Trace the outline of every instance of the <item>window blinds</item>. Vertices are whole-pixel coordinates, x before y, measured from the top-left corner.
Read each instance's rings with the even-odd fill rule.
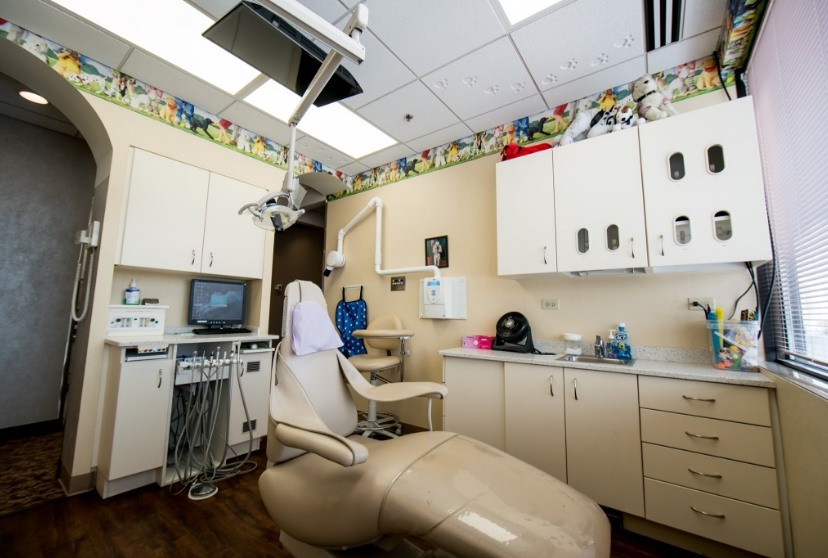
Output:
[[[763,269],[764,278],[775,277],[765,331],[773,336],[765,342],[775,346],[777,360],[790,364],[801,364],[812,373],[828,378],[828,152],[828,127],[820,114],[827,109],[820,99],[828,87],[828,3],[823,0],[775,0],[770,4],[747,69],[749,89],[754,98],[771,228],[775,247],[775,274]]]

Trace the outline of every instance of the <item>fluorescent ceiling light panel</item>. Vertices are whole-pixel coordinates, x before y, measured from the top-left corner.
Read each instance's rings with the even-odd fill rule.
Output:
[[[396,144],[395,140],[337,102],[321,107],[311,106],[298,125],[298,129],[352,157],[358,158]],[[285,87],[272,80],[268,81],[245,98],[247,102],[285,122],[289,121],[301,98]]]
[[[51,0],[55,3],[178,67],[231,94],[235,93],[260,74],[257,70],[201,36],[202,32],[215,22],[182,0]]]
[[[499,1],[511,24],[514,25],[535,14],[540,12],[553,5],[561,0],[499,0]]]

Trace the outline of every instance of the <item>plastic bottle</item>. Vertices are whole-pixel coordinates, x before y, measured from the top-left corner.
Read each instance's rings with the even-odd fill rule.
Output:
[[[134,279],[132,279],[130,284],[126,290],[125,288],[125,293],[124,304],[129,305],[138,305],[140,302],[140,292]]]
[[[617,353],[616,330],[609,330],[608,337],[606,343],[606,358],[617,358]]]
[[[631,348],[628,339],[628,332],[626,331],[624,323],[620,323],[618,329],[615,334],[616,353],[615,358],[626,360],[631,360]]]

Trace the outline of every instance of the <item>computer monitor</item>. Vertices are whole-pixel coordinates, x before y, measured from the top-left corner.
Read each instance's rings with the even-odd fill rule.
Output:
[[[230,331],[238,331],[245,321],[245,315],[247,292],[247,285],[244,281],[192,279],[188,309],[188,324],[193,325],[203,325],[207,328],[193,330],[197,333],[218,333]]]

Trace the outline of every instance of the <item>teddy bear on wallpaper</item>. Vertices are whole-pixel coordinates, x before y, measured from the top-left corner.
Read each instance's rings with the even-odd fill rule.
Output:
[[[652,121],[677,115],[678,114],[668,98],[659,90],[657,80],[650,75],[644,75],[635,82],[633,86],[633,98],[638,106],[638,115],[648,121]]]

